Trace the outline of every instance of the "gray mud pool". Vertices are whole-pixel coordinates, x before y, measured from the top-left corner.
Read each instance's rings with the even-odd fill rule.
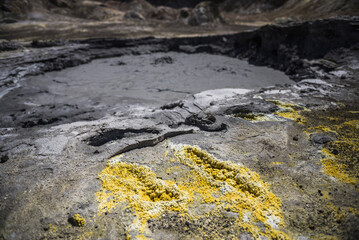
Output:
[[[129,55],[113,58],[95,60],[87,64],[65,69],[60,71],[49,72],[39,76],[33,76],[21,82],[21,86],[5,96],[0,101],[0,110],[4,115],[0,123],[4,127],[9,127],[17,122],[25,126],[35,126],[39,122],[45,124],[67,119],[67,121],[86,120],[92,120],[111,112],[129,105],[158,106],[183,98],[188,95],[211,89],[230,88],[256,89],[277,84],[294,84],[283,72],[264,67],[258,67],[249,64],[245,61],[229,57],[207,54],[190,54],[169,52],[140,55]]]

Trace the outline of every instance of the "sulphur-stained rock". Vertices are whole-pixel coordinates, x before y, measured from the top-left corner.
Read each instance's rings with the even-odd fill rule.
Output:
[[[181,38],[101,39],[62,41],[17,42],[19,47],[1,52],[0,70],[0,144],[0,239],[9,239],[282,239],[357,239],[359,220],[359,177],[358,130],[359,122],[358,69],[357,18],[341,18],[284,26],[273,26],[231,35]],[[328,68],[320,68],[314,61],[319,59],[327,59],[335,64]],[[275,69],[251,65],[238,59],[246,57],[254,64],[264,64]],[[289,77],[274,69],[288,70]],[[274,52],[268,49],[278,46]]]

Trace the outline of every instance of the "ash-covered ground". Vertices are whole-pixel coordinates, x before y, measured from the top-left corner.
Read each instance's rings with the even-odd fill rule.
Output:
[[[17,22],[1,27],[7,31],[0,34],[4,38],[19,41],[2,41],[0,56],[0,239],[358,239],[359,235],[359,145],[359,81],[359,18],[348,17],[270,25],[248,31],[241,30],[257,27],[232,24],[222,28],[217,26],[229,21],[223,11],[230,1],[225,1],[219,8],[222,15],[209,25],[192,27],[173,22],[161,23],[154,32],[144,33],[132,27],[145,20],[152,25],[151,16],[137,9],[126,17],[144,17],[131,25],[129,20],[122,27],[113,21],[111,26],[132,29],[126,34],[99,27],[108,23],[97,22],[92,33],[79,31],[79,22],[51,34],[59,25],[51,21],[39,28],[41,22]],[[285,1],[284,5],[272,7],[282,1],[270,1],[269,11],[261,1],[255,1],[257,5],[238,5],[235,11],[248,13],[258,9],[261,20],[274,21],[280,12],[290,9],[300,12],[308,6],[305,0],[291,9],[292,1]],[[31,18],[36,7],[46,14],[63,9],[59,14],[73,19],[76,14],[71,1],[49,1],[63,7],[43,6],[34,1],[31,10],[22,13]],[[330,1],[330,7],[345,12],[351,3],[339,7]],[[7,7],[14,12],[17,1],[5,2]],[[194,18],[196,6],[188,5],[190,17]],[[129,38],[149,35],[168,38]],[[115,2],[103,1],[107,7]],[[60,35],[66,40],[53,40]],[[10,15],[1,15],[10,22]],[[20,30],[34,29],[33,33]]]

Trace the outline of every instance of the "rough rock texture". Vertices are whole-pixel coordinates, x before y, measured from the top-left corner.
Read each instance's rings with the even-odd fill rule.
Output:
[[[208,24],[218,22],[223,22],[223,18],[221,16],[219,11],[218,6],[211,2],[201,2],[193,8],[188,20],[188,24],[193,26],[200,25]]]
[[[221,5],[221,9],[222,7],[224,11],[232,12],[236,12],[242,14],[247,14],[260,13],[260,12],[273,10],[279,7],[280,7],[288,1],[284,0],[267,0],[251,1],[239,0],[241,1],[235,0],[225,0]]]
[[[148,2],[155,6],[167,6],[173,8],[177,8],[177,9],[185,7],[192,8],[194,7],[201,2],[203,1],[199,0],[182,0],[184,1],[178,0],[171,1],[161,0],[149,0]]]
[[[234,44],[238,55],[249,57],[249,61],[258,64],[268,65],[284,71],[290,75],[294,75],[305,69],[307,64],[303,59],[311,60],[321,58],[332,49],[343,47],[348,47],[358,42],[358,26],[355,22],[349,23],[344,19],[338,21],[334,20],[329,20],[309,22],[302,24],[295,24],[288,28],[268,26],[261,28],[260,30],[246,36],[238,38]],[[310,78],[309,73],[300,73],[301,77]]]
[[[358,10],[359,6],[358,7],[357,1],[353,0],[342,1],[330,0],[324,0],[310,1],[302,0],[298,1],[294,0],[288,0],[282,5],[274,11],[280,14],[290,16],[294,16],[305,19],[326,18],[334,16],[349,15],[357,15]]]
[[[5,0],[1,2],[1,13],[0,18],[2,18],[19,19],[21,20],[26,18],[29,11],[31,10],[32,6],[31,1],[26,1],[28,0],[23,1]]]
[[[222,89],[203,92],[159,108],[137,107],[122,109],[92,121],[77,121],[76,117],[70,116],[70,123],[49,122],[46,126],[38,122],[30,128],[20,126],[1,128],[0,165],[0,239],[142,239],[146,237],[154,239],[289,239],[330,239],[334,237],[341,239],[357,239],[359,221],[358,182],[359,178],[358,139],[359,110],[358,79],[358,20],[354,18],[313,22],[287,27],[265,27],[256,31],[232,35],[197,38],[121,40],[103,39],[58,43],[33,43],[37,47],[13,52],[7,51],[0,63],[2,91],[8,89],[26,76],[83,64],[93,59],[132,54],[174,51],[190,53],[203,52],[246,58],[253,62],[284,70],[298,83],[288,86],[274,86],[255,91],[240,91],[236,89]],[[269,52],[269,45],[278,50]]]
[[[314,1],[300,0],[254,0],[250,1],[242,0],[238,1],[228,0],[191,1],[133,0],[122,0],[118,1],[108,0],[97,0],[93,1],[77,0],[54,0],[48,1],[36,0],[30,1],[4,0],[0,2],[0,22],[5,23],[14,23],[20,20],[45,21],[66,21],[71,22],[84,20],[120,22],[118,20],[138,19],[136,20],[146,19],[150,21],[154,19],[167,21],[175,23],[183,17],[183,9],[187,9],[192,15],[191,21],[178,21],[186,24],[195,25],[211,22],[215,25],[223,24],[225,19],[227,23],[236,25],[239,22],[244,22],[264,25],[260,22],[273,22],[288,23],[292,21],[314,20],[315,19],[346,15],[357,15],[359,8],[356,0],[318,0]],[[211,21],[219,16],[223,16],[217,21]]]

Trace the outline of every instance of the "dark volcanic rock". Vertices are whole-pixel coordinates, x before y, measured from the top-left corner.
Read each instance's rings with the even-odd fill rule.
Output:
[[[170,110],[175,108],[178,107],[180,108],[184,106],[184,103],[182,101],[179,101],[171,103],[161,106],[162,111],[163,110],[167,110],[166,109]]]
[[[265,114],[272,113],[278,110],[278,107],[274,104],[270,102],[264,101],[260,101],[262,102],[252,102],[248,104],[232,106],[224,111],[224,114],[230,115],[237,114],[244,114],[257,113],[261,113]]]
[[[315,133],[310,135],[310,139],[313,143],[320,144],[325,144],[329,142],[332,142],[333,141],[332,137],[331,137],[326,134],[319,133]]]
[[[163,56],[165,57],[157,58],[155,59],[153,63],[153,65],[157,65],[162,64],[160,65],[167,64],[172,64],[174,60],[169,56]]]
[[[150,18],[152,18],[160,20],[176,20],[178,15],[178,11],[175,10],[175,9],[168,7],[161,6],[157,8],[151,13],[150,14]]]
[[[158,130],[154,129],[113,129],[111,130],[107,130],[95,136],[91,137],[87,140],[89,145],[94,146],[101,146],[111,141],[133,136],[143,134],[149,133],[152,134],[157,134],[161,133]]]
[[[55,123],[61,120],[61,119],[55,117],[53,118],[47,119],[41,118],[34,121],[31,121],[29,120],[21,123],[21,126],[24,128],[29,128],[40,125],[48,125],[54,123]]]
[[[143,15],[142,17],[142,14],[139,13],[134,11],[129,11],[125,13],[124,18],[127,19],[132,19],[143,20],[145,19]]]
[[[217,122],[217,120],[215,116],[208,114],[198,114],[200,115],[195,114],[193,115],[191,115],[185,119],[185,124],[188,125],[195,126],[204,131],[211,131],[209,132],[218,131],[222,131],[228,128],[226,124]]]
[[[337,65],[336,63],[329,60],[323,59],[317,59],[319,60],[314,60],[310,63],[314,66],[317,66],[322,69],[326,71],[332,71],[336,68],[338,67],[338,63]]]
[[[222,5],[223,10],[229,12],[234,11],[238,13],[256,13],[273,10],[283,5],[287,0],[258,0],[254,1],[240,0],[225,0]]]
[[[73,1],[67,0],[51,0],[48,2],[50,2],[56,6],[62,8],[68,8],[72,6],[73,5]]]
[[[171,1],[165,0],[148,0],[148,2],[155,6],[167,6],[173,8],[179,8],[188,7],[192,8],[194,7],[201,2],[203,1],[201,0],[175,0]]]
[[[31,1],[27,0],[4,0],[0,2],[0,7],[2,11],[2,13],[0,16],[0,18],[7,18],[18,19],[22,20],[26,18],[28,13],[32,8],[32,6]]]
[[[10,18],[2,18],[4,19],[0,19],[0,23],[6,23],[4,24],[14,23],[18,22],[18,19]]]
[[[154,19],[165,20],[175,22],[179,14],[179,9],[184,8],[194,9],[193,13],[193,17],[189,23],[191,24],[198,25],[211,22],[213,11],[206,7],[210,5],[219,11],[230,23],[234,23],[238,17],[245,16],[250,16],[250,21],[270,21],[276,19],[283,23],[291,19],[310,20],[314,19],[327,18],[332,16],[357,15],[359,8],[356,0],[320,0],[314,1],[278,0],[209,0],[205,2],[200,0],[196,0],[192,1],[188,0],[183,1],[177,0],[173,1],[159,0],[97,0],[91,1],[69,0],[51,0],[47,1],[39,0],[26,1],[14,0],[4,0],[0,2],[0,21],[4,23],[11,23],[21,20],[29,19],[34,20],[38,19],[52,21],[56,19],[60,20],[72,18],[80,18],[94,20],[107,20],[116,17],[122,18],[123,12],[127,12],[125,19],[142,16],[146,19]],[[181,18],[186,18],[188,17],[181,14]],[[255,18],[250,15],[252,14],[256,14]]]
[[[195,7],[192,11],[189,17],[188,22],[189,25],[195,26],[213,23],[216,22],[223,22],[223,20],[221,16],[219,11],[218,6],[211,2],[205,1],[207,2],[202,2],[195,6]]]
[[[348,47],[359,42],[359,31],[357,25],[359,20],[358,16],[347,19],[332,19],[319,21],[309,22],[302,24],[297,24],[289,27],[269,26],[262,27],[257,31],[248,34],[244,33],[238,35],[235,39],[234,43],[237,56],[248,57],[251,63],[270,66],[284,71],[288,74],[293,76],[300,73],[306,77],[311,74],[305,67],[302,59],[316,59],[321,58],[330,51],[342,47]],[[301,73],[302,71],[308,71],[305,73]]]
[[[8,155],[3,155],[2,157],[1,155],[0,162],[0,163],[4,163],[8,161],[9,159]]]
[[[31,42],[31,47],[36,48],[43,48],[57,46],[61,46],[66,44],[66,41],[58,40],[50,41],[52,40],[48,41],[35,40]]]
[[[5,51],[15,50],[21,47],[20,46],[20,45],[14,42],[4,40],[0,40],[0,52]]]

